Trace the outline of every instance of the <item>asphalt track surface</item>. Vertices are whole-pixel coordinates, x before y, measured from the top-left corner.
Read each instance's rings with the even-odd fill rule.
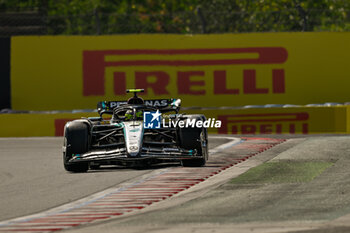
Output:
[[[350,232],[350,136],[328,135],[322,136],[290,136],[272,136],[278,139],[283,138],[288,140],[281,144],[276,144],[266,151],[260,147],[270,140],[246,139],[246,143],[242,143],[216,154],[208,169],[214,168],[215,163],[219,157],[232,156],[237,157],[254,152],[254,156],[239,164],[234,166],[187,190],[182,194],[148,207],[136,214],[66,229],[65,231],[74,233],[89,232],[211,232]],[[104,169],[83,174],[70,174],[63,171],[61,155],[61,138],[30,138],[26,139],[0,139],[0,220],[4,220],[43,211],[81,198],[122,183],[135,181],[161,170],[165,167],[155,167],[145,170],[125,169]],[[328,162],[334,164],[311,181],[298,183],[285,182],[273,184],[254,183],[245,185],[234,185],[227,182],[232,178],[266,161],[302,162]],[[210,148],[213,148],[228,141],[227,139],[212,139]],[[183,168],[174,165],[171,170],[176,172]],[[258,138],[272,138],[267,135]]]
[[[48,137],[46,138],[0,138],[0,221],[35,213],[76,200],[119,184],[132,181],[155,170],[164,168],[164,166],[157,166],[147,169],[132,169],[121,167],[114,167],[98,170],[90,171],[84,174],[74,174],[66,172],[63,167],[62,160],[62,150],[63,138],[59,137]],[[221,144],[227,142],[227,139],[211,139],[209,145],[211,149]]]

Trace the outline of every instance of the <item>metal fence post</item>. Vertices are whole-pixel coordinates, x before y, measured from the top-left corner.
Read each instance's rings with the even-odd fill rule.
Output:
[[[93,12],[93,13],[95,17],[96,30],[96,34],[99,35],[101,34],[100,20],[99,17],[98,10],[96,7]]]
[[[306,13],[303,8],[302,8],[300,4],[297,4],[296,7],[298,11],[300,16],[302,17],[303,21],[303,26],[302,31],[307,31],[307,22]]]
[[[200,6],[198,6],[196,10],[197,13],[199,17],[199,19],[201,23],[202,32],[203,34],[207,32],[206,29],[206,22],[202,11]]]

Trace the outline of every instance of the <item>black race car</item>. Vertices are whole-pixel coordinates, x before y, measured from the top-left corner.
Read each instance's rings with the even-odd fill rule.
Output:
[[[66,170],[72,172],[85,172],[89,169],[95,169],[103,165],[143,166],[158,163],[179,161],[184,166],[204,166],[208,158],[208,142],[207,129],[198,124],[206,120],[205,115],[193,115],[179,114],[180,107],[181,103],[181,99],[172,99],[144,100],[136,95],[139,92],[143,92],[143,89],[131,89],[126,92],[135,94],[127,101],[109,101],[99,102],[97,108],[100,117],[85,118],[72,121],[66,124],[64,130],[63,162]]]

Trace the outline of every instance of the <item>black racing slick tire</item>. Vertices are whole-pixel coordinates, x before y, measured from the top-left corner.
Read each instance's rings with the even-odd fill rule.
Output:
[[[77,173],[85,172],[89,169],[89,164],[84,162],[78,163],[69,163],[69,161],[74,155],[78,154],[82,154],[88,151],[89,133],[89,128],[87,124],[81,121],[74,121],[69,123],[65,126],[64,133],[64,141],[63,160],[63,164],[66,171]]]
[[[183,159],[182,161],[182,165],[186,167],[200,167],[205,165],[207,160],[208,160],[208,148],[207,143],[208,145],[207,134],[207,129],[205,128],[190,127],[188,128],[179,128],[179,136],[181,144],[180,146],[185,149],[191,150],[196,149],[198,158],[188,159]],[[205,120],[206,118],[202,115],[188,115],[186,120],[193,120],[191,119],[201,120]]]

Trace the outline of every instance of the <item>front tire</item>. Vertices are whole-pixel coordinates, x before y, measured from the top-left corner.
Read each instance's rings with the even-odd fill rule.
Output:
[[[85,172],[89,169],[88,163],[83,162],[81,163],[69,163],[69,161],[74,155],[86,153],[88,150],[88,140],[89,142],[88,125],[81,121],[74,121],[66,124],[64,131],[64,144],[63,159],[63,163],[65,170],[76,173],[81,172]]]
[[[182,165],[186,167],[200,167],[205,165],[208,158],[208,150],[207,129],[205,128],[190,127],[188,128],[179,128],[179,135],[181,144],[181,148],[188,149],[188,150],[195,149],[199,156],[198,158],[184,159],[182,161]],[[206,119],[204,115],[188,115],[186,121],[195,119],[196,121],[200,120],[204,121]]]

